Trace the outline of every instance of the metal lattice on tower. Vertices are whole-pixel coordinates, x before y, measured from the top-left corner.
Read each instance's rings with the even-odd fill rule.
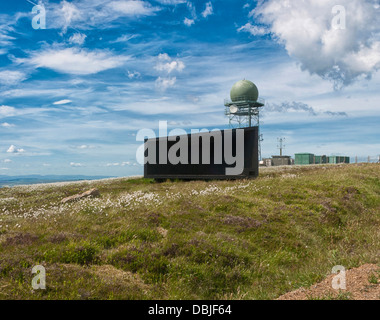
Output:
[[[235,83],[230,92],[230,99],[225,99],[224,103],[225,109],[225,115],[227,115],[229,119],[229,126],[232,128],[240,128],[257,126],[260,130],[260,120],[259,116],[260,110],[265,104],[264,100],[259,98],[259,93],[256,86],[253,82],[244,79]],[[258,150],[259,148],[259,160],[261,160],[261,143],[263,140],[262,136],[259,132]]]
[[[277,148],[280,149],[280,156],[284,155],[282,153],[283,149],[285,149],[285,143],[284,145],[285,139],[286,138],[277,138],[278,143]]]

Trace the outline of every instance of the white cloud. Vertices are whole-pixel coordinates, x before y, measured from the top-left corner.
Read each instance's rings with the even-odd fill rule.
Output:
[[[128,71],[128,78],[131,79],[136,79],[141,77],[141,74],[139,72],[135,71],[132,72]]]
[[[158,9],[159,8],[152,7],[148,2],[136,0],[130,1],[132,0],[129,0],[125,1],[113,1],[106,5],[109,7],[120,14],[120,13],[127,16],[149,16],[154,14]]]
[[[155,67],[156,70],[160,71],[164,71],[168,73],[168,74],[174,71],[178,71],[180,72],[185,68],[185,64],[181,61],[177,59],[175,60],[169,57],[169,55],[165,53],[161,54],[159,54],[158,58],[158,62]]]
[[[13,31],[13,28],[8,25],[12,22],[10,21],[5,21],[4,20],[5,24],[1,23],[0,26],[0,46],[5,47],[11,46],[12,44],[12,40],[13,40],[17,39],[7,34],[9,31]],[[5,19],[5,14],[4,17]],[[0,21],[2,21],[1,19]]]
[[[157,88],[164,91],[170,87],[172,87],[175,85],[176,81],[176,77],[171,77],[173,78],[167,77],[169,78],[163,78],[159,77],[156,81],[155,84]]]
[[[238,32],[245,31],[243,32],[248,32],[254,36],[260,35],[264,35],[269,33],[269,31],[267,28],[260,26],[253,25],[250,23],[248,23],[238,29]]]
[[[130,40],[139,36],[138,34],[132,34],[130,35],[123,35],[119,37],[115,40],[113,41],[111,41],[111,43],[128,42]]]
[[[11,128],[9,127],[14,127],[15,125],[14,124],[10,124],[6,122],[2,123],[0,123],[0,126],[2,127]]]
[[[58,15],[60,18],[63,30],[64,34],[70,25],[72,22],[81,20],[83,17],[81,12],[73,3],[65,1],[62,1],[62,6],[58,11]]]
[[[107,163],[106,165],[107,167],[116,166],[120,166],[120,163]]]
[[[182,4],[187,2],[187,0],[156,0],[162,4],[167,5],[173,5]]]
[[[81,45],[85,42],[86,36],[85,34],[77,33],[73,34],[69,39],[69,42],[73,44],[76,44]]]
[[[267,25],[275,38],[284,45],[288,53],[299,61],[303,70],[307,70],[312,74],[316,74],[326,79],[332,80],[337,87],[349,84],[361,76],[371,77],[380,67],[380,15],[379,8],[375,8],[373,0],[342,0],[338,3],[345,8],[346,16],[346,28],[342,30],[334,27],[333,22],[338,13],[333,13],[332,9],[337,3],[333,0],[318,1],[314,0],[294,1],[284,1],[270,0],[265,2],[261,2],[251,13],[255,20]]]
[[[58,72],[79,75],[87,75],[114,68],[119,67],[129,58],[125,56],[114,56],[111,52],[98,50],[92,51],[88,51],[84,49],[70,48],[60,49],[56,50],[52,49],[35,53],[28,59],[23,59],[19,62],[24,62],[40,67],[48,68]]]
[[[213,14],[213,7],[211,1],[207,3],[206,2],[206,7],[204,11],[203,10],[202,15],[205,19],[208,16]]]
[[[101,29],[110,27],[114,21],[122,17],[126,17],[130,19],[146,16],[151,16],[161,9],[160,8],[152,5],[147,1],[135,0],[120,0],[116,1],[92,0],[82,0],[80,1],[74,1],[70,2],[66,1],[62,1],[59,3],[49,3],[49,6],[46,6],[47,26],[54,29],[61,29],[63,34],[66,33],[68,28],[73,28],[76,30],[87,30],[93,27]]]
[[[128,166],[133,165],[131,162],[127,161],[128,162],[116,163],[107,163],[106,166],[107,167],[125,166]]]
[[[0,84],[7,85],[14,85],[19,83],[26,79],[26,75],[23,72],[17,71],[3,70],[5,71],[0,71]]]
[[[186,3],[192,18],[195,20],[197,19],[196,9],[194,5],[191,3],[193,2],[187,1],[187,3]]]
[[[19,149],[18,149],[13,145],[11,145],[7,150],[6,152],[9,153],[24,153],[25,151],[25,150],[21,148]]]
[[[53,103],[53,105],[61,105],[70,103],[73,101],[66,99],[62,99],[64,100],[60,100]]]
[[[91,149],[95,147],[88,145],[80,145],[75,148],[83,150],[86,149]]]
[[[3,162],[6,163],[10,163],[13,161],[9,159],[4,159]]]
[[[7,117],[14,116],[16,113],[16,109],[14,107],[6,106],[7,105],[4,105],[0,106],[0,117]]]
[[[263,116],[265,117],[267,113],[276,112],[283,114],[289,112],[293,113],[296,112],[306,112],[312,116],[347,116],[347,112],[337,112],[328,110],[320,111],[305,103],[293,101],[294,102],[282,102],[281,104],[271,103],[267,103],[263,111]]]
[[[70,166],[73,167],[82,167],[84,166],[80,163],[70,162]]]
[[[186,17],[183,22],[185,25],[189,27],[195,23],[194,19],[190,19]]]

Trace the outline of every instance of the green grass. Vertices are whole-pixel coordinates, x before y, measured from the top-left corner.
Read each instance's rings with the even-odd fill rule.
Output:
[[[379,282],[380,274],[377,274],[377,275],[374,273],[373,273],[369,275],[368,279],[369,283],[374,284],[378,284]]]
[[[380,222],[380,166],[376,164],[357,165],[328,165],[263,169],[258,179],[238,181],[167,181],[159,184],[149,179],[116,179],[83,183],[5,188],[0,189],[0,299],[274,299],[286,292],[321,281],[335,265],[343,265],[347,269],[367,263],[379,264]],[[82,200],[71,204],[60,204],[62,198],[88,190],[93,187],[99,188],[101,194],[99,198]],[[32,290],[31,283],[33,276],[31,270],[34,265],[43,265],[46,269],[46,290]],[[369,281],[374,284],[375,276]]]

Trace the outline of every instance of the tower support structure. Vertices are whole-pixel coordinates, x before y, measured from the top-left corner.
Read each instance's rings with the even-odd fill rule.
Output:
[[[230,128],[237,128],[252,127],[257,126],[259,131],[259,140],[258,144],[259,150],[259,160],[261,160],[261,141],[263,141],[262,135],[260,133],[260,108],[264,107],[265,103],[264,99],[259,98],[256,100],[247,99],[247,97],[244,96],[240,97],[235,97],[233,101],[229,99],[225,99],[224,103],[225,109],[225,114],[229,120],[229,124]]]

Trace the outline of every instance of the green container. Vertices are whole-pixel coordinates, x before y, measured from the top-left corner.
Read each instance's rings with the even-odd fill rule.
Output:
[[[350,162],[350,158],[345,156],[329,156],[328,159],[329,159],[328,163],[334,164],[347,163],[349,164]]]
[[[337,157],[335,156],[329,156],[328,159],[329,159],[328,163],[331,164],[336,164],[337,162]]]
[[[315,164],[326,164],[327,162],[327,157],[324,155],[320,156],[315,156]]]
[[[295,165],[309,165],[314,163],[314,154],[308,153],[298,153],[300,154],[295,154]]]

